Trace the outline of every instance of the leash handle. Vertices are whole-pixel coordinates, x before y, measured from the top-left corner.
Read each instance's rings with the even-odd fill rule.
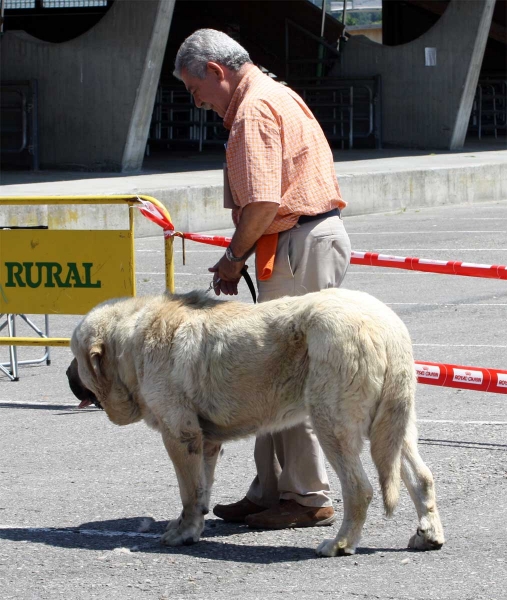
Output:
[[[255,287],[250,276],[246,267],[241,268],[241,274],[244,278],[247,284],[251,294],[254,304],[257,303],[257,297]]]

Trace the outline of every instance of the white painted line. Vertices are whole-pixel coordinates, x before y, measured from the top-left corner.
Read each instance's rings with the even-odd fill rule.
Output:
[[[378,271],[366,270],[368,271],[348,269],[346,275],[365,275],[369,277],[374,275],[379,276],[415,276],[432,275],[436,275],[440,276],[443,273],[419,271],[414,271],[407,269],[403,269],[395,272],[387,271]],[[500,281],[500,279],[495,277],[488,278],[478,278],[477,279]],[[375,265],[364,265],[365,267],[369,267],[372,269],[379,268]],[[388,269],[391,267],[384,267]],[[355,268],[357,265],[354,265]],[[457,275],[458,277],[461,275]]]
[[[382,272],[362,271],[348,270],[346,275],[365,275],[372,276],[370,275],[387,276],[391,276],[395,275],[400,276],[411,276],[430,275],[441,274],[437,273],[424,272],[404,270],[399,272]],[[369,264],[364,266],[370,266]]]
[[[210,253],[225,252],[225,248],[216,246],[214,249],[206,250],[191,250],[187,249],[186,248],[185,253]],[[136,250],[136,252],[153,253],[162,253],[162,251],[158,250]],[[182,250],[180,249],[174,249],[174,254],[182,254]]]
[[[59,404],[51,404],[47,402],[42,402],[38,403],[22,401],[10,400],[2,400],[1,404],[6,405],[4,404],[13,405],[21,405],[29,407],[39,408],[42,406],[46,407],[65,408],[78,408],[78,402],[70,404],[62,402],[57,403]],[[80,411],[84,409],[79,409]]]
[[[507,303],[472,303],[468,304],[454,303],[444,303],[446,302],[438,303],[422,303],[398,302],[400,303],[392,302],[386,302],[387,305],[392,306],[412,306],[427,306],[450,307],[454,306],[463,307],[480,307],[484,306],[488,307],[495,306],[507,306]]]
[[[160,539],[160,533],[155,534],[136,532],[126,532],[118,531],[98,530],[76,529],[68,528],[70,529],[52,528],[42,527],[40,528],[7,526],[7,527],[0,526],[0,531],[7,531],[17,529],[34,533],[44,533],[61,534],[65,535],[74,534],[90,536],[107,537],[126,537],[156,539]]]
[[[165,276],[165,272],[136,272],[135,275],[154,275]],[[200,276],[205,277],[206,273],[201,274],[189,273],[183,273],[175,272],[174,275],[183,276],[191,276],[198,277]]]
[[[414,343],[413,346],[424,347],[432,347],[455,348],[492,348],[503,349],[507,348],[507,345],[493,345],[479,344],[475,345],[469,344],[447,344],[425,343]]]
[[[507,425],[507,421],[465,421],[446,419],[417,419],[417,422],[422,423],[446,423],[462,425]]]
[[[432,230],[402,231],[390,231],[368,232],[347,232],[351,235],[384,235],[425,234],[455,234],[468,233],[472,234],[483,233],[505,233],[505,230],[484,230],[486,231],[478,230],[473,231],[465,230],[436,230]]]
[[[415,248],[378,248],[373,252],[379,253],[396,251],[411,252],[438,252],[443,251],[450,252],[489,251],[487,252],[507,251],[507,248],[443,248]]]

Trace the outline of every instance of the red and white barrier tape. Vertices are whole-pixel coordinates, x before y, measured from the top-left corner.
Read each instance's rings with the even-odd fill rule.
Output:
[[[443,261],[410,257],[404,257],[385,255],[376,253],[351,251],[351,264],[394,268],[417,271],[484,278],[507,279],[507,266],[479,264],[456,261]],[[189,233],[182,233],[171,231],[164,231],[166,236],[176,235],[185,239],[216,246],[227,247],[231,241],[231,237],[214,236]]]
[[[351,264],[385,267],[444,274],[501,279],[507,279],[507,266],[501,265],[490,265],[470,263],[458,261],[444,261],[411,257],[404,257],[368,252],[351,251]],[[165,237],[177,236],[190,240],[211,245],[226,247],[231,243],[231,237],[213,236],[200,234],[176,232],[173,224],[161,210],[151,202],[139,199],[141,205],[140,209],[142,214],[163,228]]]
[[[487,278],[507,279],[507,266],[499,265],[490,265],[470,263],[457,261],[443,261],[410,257],[404,257],[378,254],[378,253],[352,251],[351,256],[351,264],[358,264],[402,269],[436,273]]]
[[[164,236],[167,232],[174,234],[174,226],[170,220],[167,212],[167,214],[152,202],[142,199],[138,197],[136,201],[140,202],[138,207],[143,215],[150,220],[164,229]]]
[[[225,247],[229,246],[232,238],[228,237],[206,235],[202,234],[184,233],[177,232],[171,231],[165,231],[164,234],[167,238],[174,235],[186,239],[210,245]]]
[[[424,384],[496,393],[507,394],[507,371],[477,367],[462,366],[428,362],[415,361],[415,366],[418,382]]]

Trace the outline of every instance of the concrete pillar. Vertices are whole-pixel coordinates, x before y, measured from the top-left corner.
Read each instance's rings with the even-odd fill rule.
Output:
[[[474,98],[482,64],[486,45],[491,25],[494,8],[496,0],[484,0],[482,10],[478,6],[477,15],[476,32],[474,37],[466,75],[458,108],[450,144],[450,149],[458,149],[463,147],[466,135]]]
[[[137,170],[141,168],[148,135],[151,118],[168,36],[175,0],[159,0],[158,6],[148,47],[145,56],[140,83],[137,91],[122,162],[122,170],[127,171]]]
[[[0,63],[2,79],[9,80],[37,79],[39,86],[39,153],[41,168],[56,167],[74,169],[127,171],[141,168],[146,140],[175,0],[116,0],[111,8],[92,30],[70,41],[58,44],[43,42],[23,32],[7,31],[0,40]]]
[[[341,59],[332,70],[332,74],[341,77],[370,77],[380,74],[382,81],[382,125],[383,143],[409,147],[457,149],[463,146],[473,100],[493,12],[495,0],[451,0],[446,10],[435,25],[421,37],[409,43],[397,46],[384,46],[373,42],[362,36],[352,37],[346,44]],[[426,60],[428,55],[436,59],[434,65]]]

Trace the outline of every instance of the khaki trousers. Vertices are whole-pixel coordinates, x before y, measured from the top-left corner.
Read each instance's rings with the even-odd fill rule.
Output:
[[[247,498],[258,505],[268,507],[278,503],[280,499],[292,499],[305,506],[318,507],[331,505],[329,482],[325,469],[323,453],[308,418],[304,423],[281,432],[257,437],[254,452],[257,474],[247,493]],[[259,303],[285,296],[296,296],[326,288],[339,287],[344,277],[350,261],[350,241],[340,218],[336,216],[299,225],[279,235],[273,273],[268,281],[258,281]]]

